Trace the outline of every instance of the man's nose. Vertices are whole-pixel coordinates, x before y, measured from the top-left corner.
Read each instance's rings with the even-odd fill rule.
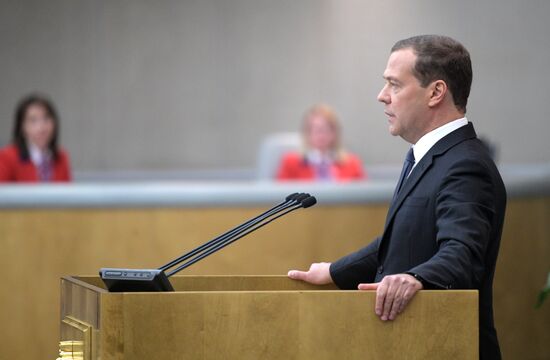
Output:
[[[380,102],[387,104],[390,102],[388,94],[386,90],[386,86],[384,86],[379,93],[377,97],[377,100]]]

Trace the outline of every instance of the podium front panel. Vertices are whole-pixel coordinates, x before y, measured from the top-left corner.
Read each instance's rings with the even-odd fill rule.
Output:
[[[95,277],[67,278],[63,280],[96,293],[99,302],[94,313],[92,303],[79,297],[63,297],[69,301],[80,301],[83,317],[92,323],[96,314],[93,344],[95,358],[124,360],[159,359],[339,359],[440,359],[445,358],[478,359],[478,295],[476,291],[422,291],[417,294],[408,307],[394,322],[382,322],[374,313],[375,291],[336,291],[333,286],[319,287],[291,280],[283,276],[178,276],[171,279],[176,292],[167,293],[107,293]],[[78,307],[62,305],[68,309]]]

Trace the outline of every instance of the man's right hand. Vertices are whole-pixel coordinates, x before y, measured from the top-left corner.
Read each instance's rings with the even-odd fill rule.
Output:
[[[330,267],[331,263],[321,262],[323,263],[313,263],[310,267],[308,271],[290,270],[288,273],[288,277],[295,280],[301,280],[312,284],[321,285],[329,284],[333,283],[330,273]]]

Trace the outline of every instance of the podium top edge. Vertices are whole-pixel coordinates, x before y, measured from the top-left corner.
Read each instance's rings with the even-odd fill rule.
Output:
[[[206,280],[207,286],[200,286],[199,289],[195,286],[170,292],[164,292],[164,294],[217,294],[226,293],[230,294],[241,293],[255,293],[259,294],[274,293],[286,294],[307,293],[311,294],[316,293],[334,294],[335,293],[346,293],[353,294],[362,293],[371,294],[376,291],[352,290],[341,290],[336,288],[332,285],[316,287],[305,283],[298,283],[304,285],[304,288],[294,288],[291,284],[290,288],[284,283],[293,284],[296,280],[289,279],[286,275],[182,275],[180,276],[174,276],[174,279],[189,279]],[[99,276],[64,276],[60,279],[97,293],[115,295],[126,295],[137,296],[160,294],[159,292],[126,292],[110,293],[104,286]],[[421,290],[425,294],[449,294],[478,296],[478,290],[474,289],[453,289],[451,290]],[[241,280],[245,282],[255,280],[255,285],[250,287],[246,286],[222,286],[221,290],[219,286],[214,286],[210,287],[216,279],[229,281],[229,284],[236,284],[228,280]],[[267,280],[270,285],[257,286],[257,281],[263,279]]]

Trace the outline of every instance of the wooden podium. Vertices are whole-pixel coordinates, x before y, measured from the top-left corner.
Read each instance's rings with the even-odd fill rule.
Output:
[[[478,291],[420,291],[403,313],[393,322],[382,322],[374,313],[375,291],[340,291],[331,286],[315,286],[291,280],[284,276],[175,276],[170,279],[176,291],[161,293],[108,293],[99,277],[78,276],[61,278],[61,325],[60,358],[93,360],[220,359],[459,359],[478,359]]]

